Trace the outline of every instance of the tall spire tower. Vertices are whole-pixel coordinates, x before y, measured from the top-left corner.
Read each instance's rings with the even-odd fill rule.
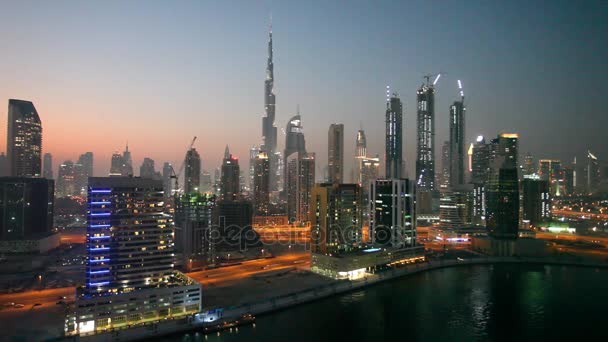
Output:
[[[273,48],[272,33],[272,21],[271,21],[269,30],[268,53],[265,84],[265,115],[263,118],[263,128],[262,126],[263,143],[261,147],[261,150],[267,153],[270,163],[270,179],[269,181],[271,190],[276,190],[277,186],[277,172],[278,160],[275,154],[277,145],[277,129],[274,125],[275,117],[275,105],[274,82]]]

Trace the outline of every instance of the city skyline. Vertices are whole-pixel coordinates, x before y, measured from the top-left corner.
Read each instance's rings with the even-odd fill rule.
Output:
[[[576,155],[582,160],[589,148],[601,161],[608,152],[601,129],[606,119],[602,112],[607,100],[601,98],[606,86],[600,82],[608,72],[602,61],[608,54],[605,44],[595,44],[607,27],[600,19],[606,8],[591,2],[585,8],[568,3],[544,5],[545,16],[536,18],[532,13],[517,17],[518,9],[535,6],[519,2],[500,6],[447,3],[418,6],[423,14],[436,15],[433,31],[420,30],[417,17],[402,10],[405,28],[390,23],[394,8],[389,3],[343,9],[336,5],[258,4],[241,3],[244,14],[238,16],[250,30],[236,30],[222,20],[228,11],[196,3],[165,11],[170,6],[154,4],[141,8],[135,4],[112,3],[98,11],[92,4],[57,3],[19,12],[19,4],[10,4],[7,17],[2,16],[0,37],[16,48],[29,48],[32,56],[7,56],[0,69],[6,81],[0,87],[0,100],[19,99],[34,102],[44,128],[43,153],[52,153],[56,165],[65,160],[75,160],[86,150],[95,154],[95,176],[108,174],[112,152],[121,151],[127,139],[133,154],[133,165],[138,166],[146,157],[180,166],[191,135],[200,136],[196,147],[208,172],[220,165],[223,148],[228,143],[242,160],[247,159],[249,147],[262,144],[260,120],[264,113],[263,83],[266,68],[269,13],[273,13],[274,76],[277,99],[276,127],[283,128],[301,104],[301,117],[308,143],[307,150],[317,153],[319,160],[326,160],[325,132],[330,123],[345,123],[345,177],[351,174],[357,130],[362,127],[367,133],[369,155],[383,154],[384,86],[398,93],[404,105],[404,158],[408,176],[414,176],[416,147],[415,93],[427,72],[447,71],[436,89],[436,145],[447,138],[449,103],[458,98],[457,77],[467,86],[468,103],[465,144],[471,143],[477,135],[493,136],[501,132],[518,132],[521,138],[520,153],[531,152],[535,158],[552,158],[570,162]],[[472,21],[447,31],[443,18],[452,14]],[[393,33],[398,55],[382,53],[382,48],[393,42],[390,38],[370,42],[370,38]],[[26,28],[18,20],[24,11],[36,22]],[[495,48],[493,59],[481,53],[480,46]],[[118,28],[109,28],[101,24],[111,14]],[[453,50],[456,39],[458,48],[448,61],[436,57]],[[92,22],[81,32],[71,32],[85,20]],[[214,56],[204,51],[209,44],[216,47]],[[158,19],[157,27],[146,25],[147,19]],[[279,135],[277,150],[282,151],[284,139]],[[569,39],[560,42],[561,31],[566,31]],[[135,130],[145,120],[147,130]],[[177,21],[184,23],[182,29],[171,26]],[[63,24],[49,27],[49,21],[59,21]],[[415,53],[433,48],[434,54]],[[575,136],[585,130],[585,141]],[[567,100],[585,97],[584,103]],[[543,30],[543,25],[553,28],[552,32]],[[318,176],[324,164],[317,164]],[[585,80],[586,87],[575,87]],[[0,148],[7,150],[3,138]],[[396,4],[402,9],[411,5]]]

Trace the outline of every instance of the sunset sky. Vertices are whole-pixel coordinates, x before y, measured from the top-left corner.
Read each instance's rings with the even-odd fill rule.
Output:
[[[327,133],[330,123],[345,123],[345,177],[349,179],[357,129],[361,126],[366,130],[369,154],[384,154],[385,85],[399,93],[405,106],[405,160],[410,176],[414,171],[415,145],[415,92],[424,74],[445,71],[437,87],[436,122],[436,161],[440,162],[440,146],[447,137],[449,104],[458,97],[456,79],[462,79],[467,103],[466,134],[468,142],[480,134],[494,138],[500,131],[521,133],[520,152],[532,152],[536,158],[557,158],[568,161],[590,149],[601,159],[608,160],[608,1],[503,1],[500,6],[493,1],[447,1],[307,1],[4,1],[0,6],[0,94],[2,133],[5,137],[8,98],[34,101],[43,123],[43,151],[53,153],[56,175],[58,163],[90,150],[95,154],[95,175],[107,175],[113,151],[122,151],[128,139],[137,174],[144,156],[154,158],[158,170],[166,160],[180,165],[191,138],[199,136],[195,146],[203,158],[203,169],[212,170],[219,165],[226,143],[242,161],[241,167],[247,167],[248,148],[260,143],[269,18],[272,12],[274,42],[277,127],[281,130],[300,104],[308,151],[318,153],[318,177],[327,161]],[[0,139],[2,152],[6,150],[6,137]],[[278,148],[283,149],[284,137],[280,135]]]

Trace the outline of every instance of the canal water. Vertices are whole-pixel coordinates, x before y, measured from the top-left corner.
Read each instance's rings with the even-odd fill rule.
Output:
[[[206,336],[197,332],[167,338],[166,341],[201,341],[220,342],[253,341],[452,341],[559,341],[585,339],[608,341],[608,271],[604,269],[557,266],[545,266],[503,265],[467,266],[441,269],[404,277],[358,291],[321,300],[258,317],[255,325]]]

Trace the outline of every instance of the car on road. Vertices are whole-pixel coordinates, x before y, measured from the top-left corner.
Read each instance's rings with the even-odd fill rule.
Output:
[[[24,306],[24,304],[15,304],[14,307],[17,308],[23,308]]]
[[[35,303],[33,306],[34,307],[43,305],[40,303]]]

